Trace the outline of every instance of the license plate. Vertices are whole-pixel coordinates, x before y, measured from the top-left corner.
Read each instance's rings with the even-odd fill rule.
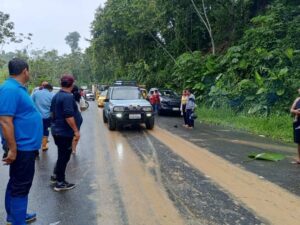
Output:
[[[173,111],[179,111],[181,109],[177,108],[172,108]]]
[[[129,114],[129,119],[141,119],[141,114]]]

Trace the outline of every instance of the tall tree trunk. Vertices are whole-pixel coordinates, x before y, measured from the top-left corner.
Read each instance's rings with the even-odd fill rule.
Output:
[[[207,15],[206,8],[204,0],[202,0],[202,4],[203,16],[197,7],[194,1],[195,0],[191,0],[193,6],[196,12],[202,23],[203,23],[207,30],[210,38],[212,49],[212,54],[215,55],[215,45],[213,35],[212,29]]]

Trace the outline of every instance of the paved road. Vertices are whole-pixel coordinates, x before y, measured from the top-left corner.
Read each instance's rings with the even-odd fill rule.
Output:
[[[103,224],[108,225],[168,225],[237,224],[295,224],[300,215],[299,210],[299,167],[290,164],[291,158],[295,156],[294,147],[272,142],[270,140],[223,128],[197,124],[196,130],[187,130],[181,126],[181,119],[174,117],[158,117],[156,121],[158,125],[154,130],[149,132],[142,127],[136,128],[125,128],[120,131],[110,132],[102,121],[102,111],[92,103],[89,110],[83,113],[84,121],[82,129],[82,135],[77,154],[72,156],[67,171],[67,180],[76,183],[77,187],[70,191],[62,193],[54,192],[49,180],[56,158],[56,149],[51,139],[49,152],[41,153],[40,159],[36,161],[36,174],[30,197],[30,209],[38,212],[38,220],[33,224],[42,225],[56,224],[63,225]],[[267,150],[283,152],[287,155],[287,159],[277,163],[258,161],[243,163],[247,158],[248,152]],[[8,171],[7,166],[0,166],[0,172],[1,180],[0,187],[2,210],[0,210],[0,224],[4,224],[5,213],[3,199]],[[281,223],[281,217],[286,223]]]

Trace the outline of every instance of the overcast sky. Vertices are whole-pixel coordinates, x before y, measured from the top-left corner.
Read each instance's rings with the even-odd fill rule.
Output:
[[[14,22],[15,26],[15,33],[33,33],[32,44],[31,46],[29,41],[19,44],[14,44],[4,45],[3,50],[6,51],[12,51],[16,49],[21,49],[28,45],[29,45],[29,50],[46,48],[46,50],[50,50],[54,49],[58,50],[59,54],[70,53],[70,48],[65,42],[65,38],[68,34],[70,32],[76,31],[80,33],[81,39],[79,46],[83,49],[85,48],[90,44],[83,39],[85,38],[90,38],[90,25],[94,18],[95,11],[100,5],[103,6],[106,0],[0,0],[0,11],[10,14],[10,21]]]

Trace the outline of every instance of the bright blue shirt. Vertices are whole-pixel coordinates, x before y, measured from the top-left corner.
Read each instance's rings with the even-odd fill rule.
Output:
[[[17,146],[17,150],[22,151],[29,151],[38,150],[40,147],[43,133],[42,124],[42,119],[40,114],[35,107],[33,102],[28,93],[26,88],[13,78],[8,78],[0,88],[0,116],[9,116],[13,117],[13,121],[15,133],[15,138]]]
[[[41,89],[43,90],[38,90],[34,92],[32,96],[33,102],[34,102],[36,107],[41,114],[43,119],[47,119],[50,118],[50,110],[51,102],[53,97],[53,93],[46,89]]]

